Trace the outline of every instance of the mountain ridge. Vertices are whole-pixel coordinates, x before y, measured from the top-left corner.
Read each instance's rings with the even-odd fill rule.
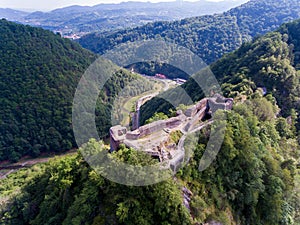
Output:
[[[290,116],[293,109],[300,113],[299,84],[299,75],[300,61],[298,52],[299,50],[299,36],[297,35],[300,28],[300,19],[283,25],[275,31],[254,39],[250,42],[246,42],[238,49],[230,53],[226,54],[220,59],[210,65],[209,68],[215,76],[220,84],[223,92],[225,96],[239,99],[250,93],[254,93],[260,88],[264,89],[265,95],[269,95],[269,98],[274,98],[273,101],[277,103],[281,109],[280,115],[286,117]],[[159,98],[154,98],[141,107],[141,125],[156,112],[162,112],[167,113],[170,107],[169,103],[165,102]],[[186,91],[193,101],[198,101],[205,96],[199,86],[194,80],[192,75],[182,87]],[[173,95],[171,89],[166,95]],[[300,125],[300,118],[298,114],[298,128]],[[199,74],[195,74],[196,77],[201,75],[201,70]]]
[[[207,1],[189,2],[176,2],[161,2],[157,3],[143,2],[125,2],[118,4],[101,4],[93,6],[72,6],[56,9],[49,12],[43,12],[39,11],[28,14],[16,20],[21,23],[45,28],[55,32],[59,32],[64,36],[77,35],[81,36],[86,33],[90,33],[96,31],[108,31],[141,25],[151,21],[179,19],[192,16],[222,12],[240,4],[246,0],[234,1],[225,1],[217,3]]]
[[[243,42],[251,40],[254,37],[276,29],[283,23],[300,18],[300,3],[296,0],[278,0],[280,1],[264,0],[260,1],[252,0],[248,2],[221,14],[211,15],[189,18],[171,22],[165,22],[159,21],[135,28],[116,31],[100,34],[95,33],[87,35],[77,41],[84,47],[96,53],[102,54],[120,44],[128,42],[132,42],[147,39],[160,39],[181,45],[187,48],[199,56],[208,64],[214,62],[224,54],[232,51],[238,48]]]

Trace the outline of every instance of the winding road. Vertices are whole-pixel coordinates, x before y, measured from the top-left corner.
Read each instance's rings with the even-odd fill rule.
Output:
[[[136,101],[136,106],[134,115],[132,119],[132,129],[134,130],[139,128],[140,124],[139,125],[140,111],[140,107],[148,101],[159,94],[161,92],[167,91],[170,87],[170,82],[172,82],[171,80],[165,79],[161,79],[153,77],[147,76],[142,76],[150,80],[155,80],[163,83],[164,85],[164,86],[161,90],[147,95],[140,98]]]

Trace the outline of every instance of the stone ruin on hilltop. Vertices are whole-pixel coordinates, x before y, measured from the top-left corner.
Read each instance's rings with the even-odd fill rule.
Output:
[[[127,128],[120,125],[114,126],[110,128],[110,146],[111,152],[118,150],[121,143],[128,147],[143,151],[149,154],[153,157],[159,159],[160,162],[169,162],[169,166],[175,173],[184,160],[185,153],[183,145],[187,133],[191,133],[195,131],[203,128],[203,123],[201,124],[202,119],[209,115],[211,115],[220,109],[223,110],[232,110],[233,100],[232,98],[225,98],[220,95],[216,95],[213,97],[203,99],[183,112],[181,110],[177,111],[177,116],[165,120],[161,120],[150,123],[140,127],[132,131],[128,131]],[[177,144],[171,140],[171,132],[181,131],[182,136]]]

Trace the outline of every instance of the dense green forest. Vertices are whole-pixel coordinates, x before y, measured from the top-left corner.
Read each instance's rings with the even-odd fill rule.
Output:
[[[18,160],[19,157],[25,154],[36,155],[43,151],[57,151],[69,149],[75,146],[72,137],[72,130],[70,126],[71,110],[71,103],[76,85],[80,77],[85,70],[96,58],[92,53],[83,49],[79,46],[52,33],[44,30],[16,24],[1,19],[0,24],[0,46],[0,66],[0,88],[1,103],[0,122],[0,159]]]
[[[44,165],[37,165],[29,170],[22,170],[0,181],[1,203],[0,222],[4,224],[99,224],[168,224],[172,225],[193,224],[199,224],[207,222],[219,222],[224,225],[238,224],[265,225],[299,224],[299,193],[294,190],[297,186],[294,180],[299,174],[296,165],[296,159],[299,159],[299,146],[295,138],[295,130],[294,125],[288,124],[284,118],[275,118],[275,110],[271,112],[267,111],[261,112],[259,108],[265,104],[276,106],[258,93],[242,104],[236,105],[232,112],[227,112],[228,120],[224,142],[217,158],[209,168],[202,172],[198,170],[199,161],[204,151],[209,135],[210,128],[201,131],[200,138],[189,164],[178,172],[175,178],[153,185],[141,187],[125,186],[114,183],[98,175],[94,170],[89,167],[80,154],[56,159]],[[123,147],[118,151],[113,153],[112,157],[118,160],[136,165],[142,165],[149,162],[154,163],[148,155],[140,155],[137,151]],[[87,151],[108,151],[108,147],[92,139],[82,150]],[[265,114],[264,121],[259,118]]]
[[[300,94],[299,85],[299,55],[298,51],[300,44],[299,36],[300,24],[300,20],[294,22],[282,25],[278,31],[270,33],[262,37],[257,38],[251,42],[244,43],[238,50],[228,54],[210,66],[211,70],[218,80],[223,90],[224,96],[241,99],[245,96],[252,94],[258,89],[263,89],[268,98],[275,100],[281,109],[279,114],[286,117],[292,114],[295,109],[298,114],[300,111],[299,98]],[[151,100],[141,107],[141,122],[142,124],[156,112],[163,112],[167,114],[171,105],[158,96]],[[191,78],[182,86],[195,102],[204,97],[204,95],[198,84]],[[165,95],[170,95],[178,90],[169,90]],[[201,72],[196,76],[201,76]]]
[[[131,42],[135,41],[148,39],[163,40],[181,45],[187,48],[198,55],[208,64],[212,63],[218,59],[225,53],[231,52],[239,47],[244,42],[249,40],[258,35],[274,30],[283,23],[300,18],[300,6],[298,0],[252,0],[247,3],[221,14],[196,17],[170,22],[154,22],[140,27],[108,33],[90,34],[79,39],[79,43],[84,47],[94,52],[102,54],[121,43]]]
[[[291,225],[300,223],[300,199],[299,188],[300,182],[299,165],[299,127],[297,127],[297,115],[299,111],[299,61],[296,52],[299,47],[299,36],[300,20],[284,25],[278,30],[245,44],[236,51],[225,56],[210,67],[221,82],[225,95],[234,97],[235,103],[232,111],[226,111],[227,123],[224,141],[220,151],[212,165],[202,172],[198,170],[200,159],[204,152],[211,130],[215,124],[201,130],[196,147],[187,166],[179,170],[174,177],[158,184],[141,187],[125,186],[114,183],[99,175],[89,167],[80,154],[55,159],[45,164],[38,165],[26,170],[21,170],[0,181],[0,200],[1,204],[0,223],[7,224],[109,224],[168,224],[172,225],[214,223],[218,222],[224,225],[240,224],[245,225]],[[143,165],[156,162],[149,156],[123,146],[119,150],[109,155],[116,160],[136,165]],[[89,152],[100,151],[109,151],[109,147],[95,140],[91,140],[80,149]],[[195,101],[199,99],[203,94],[191,79],[183,86]],[[153,99],[152,106],[156,107],[157,101]]]
[[[43,152],[57,152],[67,150],[76,147],[73,135],[71,120],[73,96],[80,78],[92,62],[98,57],[76,44],[49,31],[13,23],[5,20],[0,20],[0,108],[0,160],[8,159],[14,161],[25,155],[36,156]],[[109,79],[101,93],[96,110],[99,135],[103,137],[107,135],[110,125],[110,112],[114,97],[126,84],[135,79],[142,79],[124,70],[119,70],[114,76]],[[148,90],[153,87],[143,79],[142,84],[138,87]]]
[[[226,114],[227,122],[225,137],[218,155],[211,165],[204,171],[199,172],[199,164],[207,145],[211,131],[218,126],[218,122],[213,123],[200,131],[196,145],[187,165],[179,170],[173,177],[161,183],[139,187],[117,184],[100,175],[87,164],[80,152],[105,153],[117,163],[122,162],[142,166],[158,162],[147,154],[126,148],[123,144],[117,152],[109,153],[109,147],[102,142],[92,139],[80,148],[77,154],[55,158],[46,163],[17,171],[0,180],[0,224],[11,225],[34,224],[39,225],[74,224],[109,225],[113,224],[128,225],[186,225],[212,224],[233,225],[289,225],[300,224],[300,137],[299,133],[300,93],[299,82],[300,70],[300,20],[282,25],[278,30],[256,38],[250,42],[242,43],[246,39],[273,28],[282,20],[288,20],[299,13],[297,1],[267,1],[252,1],[223,15],[200,17],[212,21],[217,21],[221,24],[212,37],[206,36],[208,46],[212,47],[213,36],[228,33],[223,25],[224,16],[242,32],[248,29],[229,49],[224,44],[224,51],[208,54],[208,61],[220,57],[224,52],[232,50],[241,44],[239,49],[224,56],[209,67],[219,81],[225,96],[234,98],[233,110],[227,111],[217,111],[215,115]],[[80,77],[97,56],[83,48],[50,32],[1,20],[0,25],[0,107],[0,160],[7,159],[16,161],[23,155],[37,156],[42,152],[61,151],[75,147],[71,119],[73,95]],[[95,113],[100,137],[106,136],[110,123],[110,113],[114,99],[124,86],[134,80],[138,80],[141,89],[151,89],[151,85],[138,76],[116,67],[116,73],[107,82],[98,99]],[[162,112],[171,116],[169,105],[159,98],[153,98],[141,108],[141,122],[149,122],[165,116]],[[206,73],[204,69],[181,86],[195,102],[204,97],[203,92],[194,80]],[[180,24],[199,19],[193,18],[165,24],[179,24],[180,29],[192,29],[191,23]],[[198,40],[186,42],[186,46],[200,54],[196,43],[202,43]],[[163,94],[172,96],[179,89],[175,88]],[[128,30],[123,32],[134,33],[154,23],[134,30]],[[128,91],[128,96],[137,94],[137,89]],[[181,33],[176,31],[173,36],[175,39]],[[219,35],[216,40],[223,39]],[[162,30],[156,33],[164,34]],[[99,171],[106,171],[100,167]]]

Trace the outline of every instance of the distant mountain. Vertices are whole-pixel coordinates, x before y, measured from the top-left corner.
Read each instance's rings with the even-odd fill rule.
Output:
[[[155,3],[145,2],[126,2],[118,4],[100,4],[92,7],[84,6],[72,6],[54,10],[50,12],[34,12],[30,14],[26,14],[20,17],[7,17],[5,13],[0,13],[0,17],[6,18],[9,20],[17,21],[26,24],[37,26],[57,32],[60,32],[63,36],[74,37],[81,36],[86,33],[97,32],[110,31],[118,29],[123,29],[129,27],[135,27],[139,25],[143,25],[149,22],[164,20],[169,21],[176,20],[189,17],[223,12],[241,4],[248,0],[243,0],[233,1],[227,0],[219,2],[211,2],[202,0],[197,2],[187,2],[183,1]]]
[[[79,42],[82,46],[96,53],[103,53],[119,44],[127,42],[132,42],[137,40],[150,39],[161,39],[179,44],[186,47],[198,55],[208,64],[215,61],[223,55],[236,49],[244,42],[250,40],[254,37],[276,29],[283,23],[295,19],[300,18],[300,2],[297,0],[252,0],[244,4],[221,14],[213,15],[209,15],[191,18],[170,22],[155,22],[136,28],[107,33],[96,33],[87,35],[81,38]]]
[[[17,21],[21,20],[26,16],[30,14],[30,13],[17,10],[10,9],[6,8],[7,9],[1,8],[0,9],[0,18],[4,18],[11,21]]]

